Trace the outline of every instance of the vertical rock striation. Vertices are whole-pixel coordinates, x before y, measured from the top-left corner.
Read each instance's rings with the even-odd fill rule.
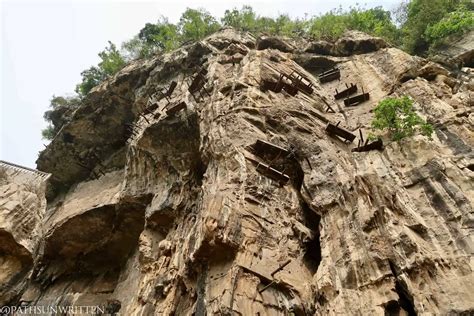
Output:
[[[299,41],[268,37],[258,39],[231,29],[224,29],[201,41],[152,59],[136,61],[91,92],[37,161],[38,169],[52,174],[46,212],[31,219],[33,241],[24,246],[14,232],[8,231],[13,250],[2,255],[3,264],[22,276],[3,286],[0,293],[20,293],[14,302],[33,305],[98,305],[123,315],[214,315],[457,314],[474,312],[473,238],[474,218],[474,114],[472,110],[472,84],[456,78],[440,65],[407,54],[375,38],[353,31],[335,43]],[[352,152],[354,145],[326,133],[327,123],[337,124],[353,134],[368,134],[373,108],[384,97],[407,95],[414,99],[417,111],[435,126],[433,141],[417,135],[398,143],[385,140],[384,150]],[[344,83],[354,83],[370,94],[370,99],[356,106],[346,107],[341,100],[334,100],[335,89],[345,90]],[[341,79],[321,84],[318,74],[337,65]],[[178,84],[169,97],[163,94],[174,80]],[[26,257],[27,265],[8,262]],[[198,89],[192,96],[188,91],[189,85]],[[9,212],[2,221],[12,223]],[[305,82],[306,90],[298,83],[296,77]]]
[[[43,234],[42,223],[46,207],[46,201],[45,197],[47,174],[18,166],[4,161],[0,161],[0,306],[15,304],[19,299],[27,283],[27,279],[32,268],[35,255],[40,242],[40,238]]]

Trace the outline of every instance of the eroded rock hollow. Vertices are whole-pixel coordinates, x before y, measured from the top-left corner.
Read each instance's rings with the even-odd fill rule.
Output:
[[[0,249],[0,304],[31,306],[62,305],[104,305],[108,314],[135,315],[405,315],[474,313],[473,237],[474,221],[474,143],[473,78],[459,75],[423,58],[411,56],[377,38],[352,31],[334,43],[266,37],[257,38],[225,28],[207,38],[156,58],[133,62],[89,94],[38,159],[38,169],[51,175],[45,197],[45,185],[13,184],[7,170],[1,174]],[[417,112],[435,126],[433,140],[418,135],[395,143],[387,139],[360,152],[351,150],[365,144],[375,105],[385,97],[406,95],[414,99]],[[349,88],[357,84],[356,99],[335,99],[335,95]]]

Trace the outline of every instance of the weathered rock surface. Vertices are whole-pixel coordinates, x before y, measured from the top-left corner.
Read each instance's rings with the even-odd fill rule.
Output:
[[[46,213],[36,221],[42,228],[32,235],[35,242],[24,249],[33,267],[20,281],[22,296],[15,302],[33,305],[99,305],[124,315],[221,315],[451,314],[474,313],[473,235],[474,223],[474,118],[471,86],[452,76],[443,67],[387,46],[376,39],[359,35],[330,44],[299,45],[280,39],[262,41],[226,28],[204,40],[152,59],[133,63],[93,91],[38,159],[39,169],[53,174]],[[436,126],[433,140],[418,136],[397,143],[386,140],[384,151],[350,152],[355,147],[325,133],[327,122],[337,123],[355,134],[359,128],[367,135],[375,104],[387,96],[408,95],[416,101],[416,110]],[[261,88],[263,82],[277,83],[280,73],[297,72],[313,84],[313,92],[290,95],[288,86],[279,92]],[[352,108],[334,100],[335,89],[344,89],[344,83],[355,83],[370,94],[370,100]],[[140,115],[154,91],[166,90],[172,81],[179,83],[168,101],[161,96],[153,113]],[[191,76],[199,72],[198,66],[207,71],[201,96],[188,93]],[[337,64],[342,79],[321,84],[315,75]],[[165,112],[182,100],[187,107],[171,116]],[[7,263],[11,270],[18,274],[22,267]],[[237,60],[228,62],[230,56],[238,54]],[[133,123],[133,133],[124,125]],[[329,105],[336,113],[325,112]],[[17,289],[7,284],[3,289]]]
[[[450,66],[454,65],[461,69],[463,66],[470,67],[474,67],[474,29],[469,32],[463,35],[459,38],[455,39],[449,39],[445,40],[450,44],[445,44],[438,48],[434,51],[432,59],[443,64]]]
[[[11,304],[19,299],[26,285],[27,277],[32,267],[35,251],[39,247],[40,238],[43,234],[42,229],[42,222],[46,206],[45,192],[46,188],[46,180],[48,175],[24,169],[0,160],[0,306]]]
[[[341,38],[340,38],[334,43],[322,40],[318,41],[314,41],[307,43],[304,49],[305,52],[314,54],[336,56],[348,56],[358,54],[370,53],[389,46],[382,38],[373,37],[361,32],[351,30],[353,31],[346,31]]]

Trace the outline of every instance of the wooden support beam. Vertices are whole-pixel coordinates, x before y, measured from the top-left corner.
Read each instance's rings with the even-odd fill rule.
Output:
[[[158,107],[159,106],[158,102],[156,102],[154,103],[149,106],[145,108],[143,112],[146,114],[150,114],[154,112]]]
[[[300,77],[305,81],[312,86],[312,84],[310,80],[305,76],[303,74],[296,70],[293,70],[291,74],[297,74],[295,75]]]
[[[296,86],[285,83],[283,87],[283,88],[286,92],[292,96],[295,96],[298,92],[298,90]]]
[[[370,96],[369,93],[363,93],[353,97],[347,98],[344,101],[345,106],[356,106],[368,100],[369,100]]]
[[[147,123],[149,124],[150,123],[148,119],[146,118],[145,114],[141,113],[139,115],[144,118]]]
[[[356,136],[348,131],[331,123],[328,123],[325,130],[326,130],[327,133],[333,136],[338,136],[342,138],[346,141],[351,142],[356,138]]]
[[[170,97],[177,86],[177,82],[176,81],[172,81],[168,89],[165,94],[165,96]]]
[[[129,123],[125,123],[126,129],[129,130],[133,131],[134,129],[138,128],[138,126],[132,123],[128,124]]]
[[[260,85],[263,91],[269,90],[278,93],[284,90],[292,96],[294,96],[300,91],[307,94],[312,94],[313,92],[312,83],[305,77],[294,71],[289,75],[282,73],[280,73],[278,81],[276,82],[269,80],[261,80]]]
[[[186,103],[183,101],[169,108],[166,112],[166,113],[168,116],[172,116],[178,112],[183,109],[186,109]]]
[[[277,93],[281,92],[284,86],[283,77],[281,74],[280,77],[277,83],[275,83],[272,89],[269,89],[272,91]]]
[[[260,86],[263,91],[269,90],[274,92],[277,93],[281,92],[285,84],[284,79],[284,75],[280,73],[278,81],[267,80],[263,80],[263,78],[260,82]]]
[[[366,143],[365,145],[357,147],[352,149],[352,152],[364,152],[372,150],[383,150],[383,142],[381,139],[377,139],[377,140],[372,142],[368,144]]]
[[[266,290],[270,287],[275,283],[275,280],[272,281],[263,288],[257,292],[259,292],[259,294],[260,294]]]
[[[320,74],[319,79],[321,83],[326,83],[331,81],[340,79],[340,70],[336,68],[334,71],[323,74],[325,75],[321,75]]]
[[[199,91],[205,84],[205,78],[198,76],[196,76],[191,83],[191,84],[188,89],[188,91],[192,94]]]
[[[313,93],[313,89],[312,87],[313,85],[310,80],[299,73],[295,71],[293,71],[288,77],[296,88],[304,93],[311,95]]]
[[[284,269],[291,261],[291,259],[288,259],[286,262],[279,266],[276,270],[271,273],[271,277],[273,278],[275,274]],[[259,293],[260,294],[269,288],[276,283],[276,280],[272,280],[270,283],[265,286],[260,290],[258,291]]]
[[[280,154],[287,155],[290,153],[287,149],[281,147],[262,140],[257,140],[255,144],[253,146],[256,152],[261,153],[268,153],[272,155],[272,156],[276,156]]]
[[[76,161],[73,162],[80,167],[89,171],[90,172],[91,172],[94,170],[81,162],[76,160]],[[77,157],[76,158],[77,160]]]
[[[189,86],[188,91],[192,94],[199,91],[203,88],[206,83],[207,80],[205,76],[208,74],[207,70],[203,68],[198,72],[192,80],[191,84]]]
[[[348,87],[346,83],[346,89],[343,90],[339,92],[338,92],[336,88],[336,93],[334,96],[334,97],[336,100],[340,99],[345,98],[357,92],[358,86],[357,88],[357,84],[355,85],[351,83],[352,84]]]
[[[329,104],[325,104],[327,105],[326,112],[332,111],[330,112],[335,113],[336,113],[336,112]]]
[[[337,71],[338,71],[340,70],[336,67],[332,67],[334,68],[331,68],[318,74],[319,77],[321,77]]]
[[[305,159],[311,171],[312,170],[313,170],[312,166],[309,159],[306,157],[305,158]]]
[[[281,265],[276,270],[271,273],[271,276],[274,277],[274,275],[285,268],[291,261],[291,259],[288,259],[286,262]]]
[[[286,184],[289,180],[289,176],[273,168],[268,165],[261,163],[259,163],[256,168],[257,171],[270,178],[282,184]]]
[[[363,144],[364,140],[363,134],[361,129],[359,129],[360,140]]]

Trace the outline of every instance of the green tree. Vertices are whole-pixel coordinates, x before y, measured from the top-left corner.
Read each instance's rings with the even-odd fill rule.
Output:
[[[361,31],[384,38],[388,41],[394,43],[398,42],[399,32],[394,24],[393,24],[390,12],[385,10],[381,7],[376,7],[368,10],[357,8],[352,8],[348,13],[348,28]]]
[[[467,4],[467,1],[461,0],[411,0],[406,7],[406,22],[402,25],[403,37],[403,48],[411,53],[423,55],[430,47],[430,39],[426,37],[426,30],[431,26],[437,23],[445,17],[450,12],[454,11],[461,6]]]
[[[138,34],[130,40],[122,44],[123,55],[127,61],[139,58],[145,58],[150,57],[157,53],[170,51],[178,47],[180,42],[180,35],[177,26],[171,23],[164,17],[160,17],[156,24],[148,23],[142,28]]]
[[[153,45],[149,44],[142,40],[136,35],[131,39],[123,43],[122,44],[122,54],[127,62],[128,61],[134,60],[142,58],[147,58],[153,56],[157,52],[157,48]]]
[[[71,119],[73,111],[79,107],[80,103],[80,99],[74,96],[70,97],[57,96],[53,96],[50,101],[50,110],[46,111],[43,116],[45,120],[48,124],[46,128],[42,130],[42,138],[52,140],[62,126]]]
[[[187,8],[185,12],[182,15],[178,24],[178,28],[182,36],[183,42],[190,40],[199,40],[213,33],[219,29],[220,25],[214,17],[210,13],[203,9],[193,9]]]
[[[399,31],[392,21],[390,12],[385,10],[381,7],[366,9],[359,7],[352,7],[346,11],[340,7],[327,13],[314,18],[309,21],[309,34],[316,38],[328,40],[335,40],[341,36],[346,30],[358,30],[376,36],[380,36],[393,43],[397,43],[399,38]]]
[[[258,16],[256,20],[256,24],[255,29],[256,29],[255,33],[263,33],[274,34],[275,26],[275,20],[269,17],[264,17]]]
[[[121,69],[126,63],[124,58],[117,49],[115,45],[109,41],[109,46],[103,51],[98,54],[101,60],[97,66],[92,66],[88,69],[83,71],[81,74],[82,78],[82,82],[76,86],[76,92],[81,96],[85,96],[90,90],[109,77],[113,75]]]
[[[221,20],[221,23],[226,26],[230,26],[236,29],[244,31],[254,32],[258,32],[257,25],[257,15],[250,6],[243,6],[241,10],[234,9],[225,11],[224,16]]]
[[[116,73],[125,66],[126,63],[123,57],[112,42],[109,41],[109,46],[103,51],[98,54],[101,60],[98,65],[99,69],[103,72],[106,77],[114,75]]]
[[[301,37],[306,30],[306,21],[297,19],[293,20],[286,14],[281,14],[272,23],[273,27],[270,32],[273,34],[285,36],[292,37],[300,35]]]
[[[95,66],[91,66],[90,68],[85,70],[81,72],[82,79],[81,83],[77,85],[75,90],[79,95],[84,96],[93,88],[103,81],[106,77],[104,73],[99,68]]]
[[[345,15],[342,7],[337,8],[339,9],[334,9],[322,15],[313,18],[310,22],[310,30],[309,28],[310,35],[316,38],[326,40],[334,40],[340,37],[347,28],[348,30],[348,19],[346,13]]]
[[[179,37],[177,26],[171,23],[169,23],[167,19],[162,16],[156,24],[147,23],[144,28],[141,29],[137,37],[147,44],[156,47],[158,51],[169,51],[178,47]]]
[[[397,142],[402,139],[413,135],[418,132],[430,138],[430,140],[433,131],[433,127],[425,121],[415,112],[412,100],[406,96],[399,98],[387,98],[381,101],[374,110],[374,118],[372,121],[372,128],[380,130],[388,129],[390,137]]]
[[[42,138],[43,139],[48,140],[52,140],[56,134],[54,130],[54,126],[53,126],[50,124],[48,124],[46,128],[41,130]]]
[[[428,27],[425,32],[425,36],[430,43],[435,46],[442,43],[443,40],[449,36],[456,35],[454,36],[459,36],[470,30],[474,29],[474,12],[469,10],[464,6],[460,6],[457,10],[449,13],[442,19],[436,23]]]

